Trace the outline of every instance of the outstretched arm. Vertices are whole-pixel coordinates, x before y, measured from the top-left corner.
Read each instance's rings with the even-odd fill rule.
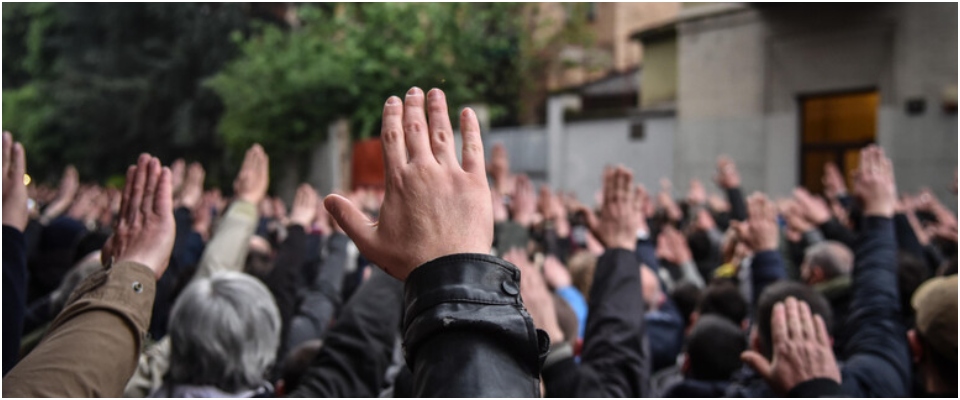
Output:
[[[161,167],[157,159],[144,154],[128,171],[119,220],[103,251],[106,269],[92,275],[75,291],[64,310],[54,321],[42,342],[3,379],[3,395],[15,397],[119,397],[136,366],[142,339],[149,321],[156,281],[166,270],[174,240],[174,225],[170,171]]]
[[[382,132],[387,183],[379,220],[376,225],[344,197],[333,195],[324,200],[327,208],[365,257],[394,277],[405,281],[404,302],[406,312],[403,327],[407,363],[413,373],[416,396],[466,397],[470,396],[537,397],[541,347],[539,336],[519,297],[519,272],[514,266],[488,255],[493,237],[493,217],[491,197],[484,172],[484,160],[478,120],[474,112],[468,108],[462,112],[460,125],[463,138],[463,165],[457,159],[445,97],[441,90],[432,89],[428,100],[419,88],[411,88],[404,102],[392,96],[384,106]]]

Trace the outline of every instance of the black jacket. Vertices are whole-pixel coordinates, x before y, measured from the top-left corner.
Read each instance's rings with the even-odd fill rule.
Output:
[[[644,334],[644,304],[640,285],[639,262],[633,252],[615,249],[606,251],[598,261],[589,302],[589,312],[580,364],[575,364],[572,355],[544,367],[543,377],[547,397],[644,397],[649,389],[650,367],[649,345]]]
[[[481,254],[456,254],[431,261],[412,271],[404,285],[378,270],[359,290],[345,306],[336,324],[329,330],[322,349],[293,395],[297,397],[375,397],[384,385],[384,373],[391,360],[396,327],[400,322],[401,311],[393,307],[403,305],[403,348],[406,361],[413,374],[413,394],[419,397],[535,397],[539,395],[540,367],[550,342],[546,334],[536,329],[519,296],[519,269],[501,259]]]

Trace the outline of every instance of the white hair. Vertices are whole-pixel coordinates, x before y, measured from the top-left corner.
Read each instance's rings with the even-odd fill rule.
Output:
[[[274,363],[280,339],[281,323],[278,309],[272,295],[262,282],[246,274],[235,272],[221,272],[209,278],[199,279],[189,284],[180,295],[171,312],[168,329],[171,341],[170,367],[167,378],[169,384],[211,385],[230,393],[256,388],[264,383],[267,371]]]

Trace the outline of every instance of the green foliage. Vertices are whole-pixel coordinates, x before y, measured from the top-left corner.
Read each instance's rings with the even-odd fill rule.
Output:
[[[307,149],[325,136],[329,124],[340,117],[349,118],[354,136],[367,137],[377,133],[383,102],[391,95],[402,96],[411,85],[428,90],[434,87],[443,89],[451,106],[484,101],[500,106],[493,111],[503,114],[514,105],[519,87],[515,61],[519,55],[518,43],[523,34],[517,17],[522,5],[510,4],[415,4],[370,3],[338,5],[329,10],[307,5],[297,9],[302,26],[289,31],[268,25],[242,45],[243,56],[232,62],[208,83],[223,99],[226,110],[219,129],[230,147],[243,148],[256,141],[263,143],[269,151],[298,152]]]

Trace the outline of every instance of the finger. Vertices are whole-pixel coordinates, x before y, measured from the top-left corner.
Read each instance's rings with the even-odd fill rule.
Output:
[[[172,217],[173,204],[172,195],[172,172],[169,168],[163,167],[161,171],[156,187],[153,203],[153,212],[157,215],[169,215]]]
[[[806,340],[816,340],[817,335],[810,308],[806,302],[800,301],[798,309],[800,320],[800,325],[802,333],[802,338]]]
[[[770,343],[770,348],[774,348],[778,344],[788,342],[790,337],[785,304],[782,302],[778,302],[773,307],[771,319],[771,338],[773,343]]]
[[[603,189],[603,205],[605,209],[607,205],[614,203],[615,191],[615,170],[610,167],[605,167],[603,176],[604,180]]]
[[[149,162],[151,158],[148,154],[141,154],[136,169],[130,197],[130,206],[126,215],[127,223],[133,226],[140,222],[139,216],[141,211],[140,207],[142,202],[147,178],[146,177]]]
[[[152,213],[155,205],[154,202],[155,195],[161,172],[161,164],[157,158],[152,158],[147,165],[146,181],[141,207],[141,218],[144,218]]]
[[[750,367],[766,380],[769,380],[772,376],[772,366],[766,358],[759,353],[751,350],[741,353],[741,361]]]
[[[803,334],[801,326],[801,320],[799,314],[800,312],[798,303],[796,299],[792,297],[788,297],[785,302],[785,310],[787,322],[788,334],[789,339],[794,340],[803,340]]]
[[[484,153],[479,122],[475,112],[471,108],[466,108],[461,112],[460,125],[462,140],[462,148],[463,170],[470,173],[483,173],[485,170],[485,164]],[[504,150],[503,158],[507,157]]]
[[[429,91],[427,98],[428,125],[430,138],[430,143],[433,154],[437,161],[442,165],[450,167],[455,166],[459,167],[456,157],[451,123],[449,118],[448,107],[445,95],[442,90],[436,88]]]
[[[425,112],[425,99],[422,90],[414,86],[407,92],[403,107],[402,121],[405,141],[409,156],[410,162],[419,161],[435,160],[430,149],[429,137]]]
[[[249,171],[253,168],[254,160],[255,146],[251,146],[246,152],[241,166],[241,173],[245,171]]]
[[[377,251],[373,248],[374,242],[374,223],[355,205],[347,199],[339,195],[328,195],[324,200],[324,206],[337,223],[358,247],[362,252]]]
[[[387,99],[382,114],[381,137],[381,141],[383,148],[385,168],[387,177],[387,184],[390,185],[391,177],[396,175],[396,170],[404,166],[407,162],[407,151],[404,136],[403,124],[402,120],[403,116],[403,108],[402,103],[397,96],[392,96]]]
[[[118,218],[115,222],[115,226],[119,224],[121,221],[125,221],[127,217],[132,199],[133,188],[136,177],[136,166],[132,165],[127,168],[126,179],[121,198],[120,209],[118,214]]]
[[[823,319],[820,315],[815,315],[813,316],[816,334],[815,338],[818,343],[822,346],[829,347],[831,346],[829,335],[827,330],[826,325]]]
[[[24,187],[24,177],[26,166],[26,161],[25,150],[20,142],[14,144],[11,158],[12,168],[12,177],[15,187]]]

